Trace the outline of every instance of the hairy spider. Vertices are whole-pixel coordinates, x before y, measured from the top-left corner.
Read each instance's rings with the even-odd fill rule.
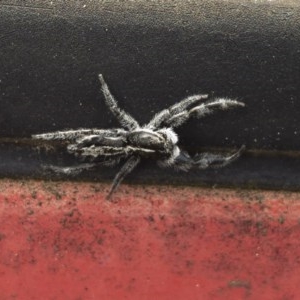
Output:
[[[207,99],[209,95],[195,95],[187,97],[178,103],[156,114],[152,120],[144,126],[140,126],[134,118],[124,111],[119,108],[117,103],[110,91],[101,73],[99,77],[106,104],[115,117],[118,119],[123,128],[105,129],[83,129],[59,131],[33,135],[33,139],[68,141],[67,148],[68,152],[81,158],[82,163],[69,167],[49,166],[53,171],[68,174],[77,174],[84,170],[93,168],[99,165],[106,165],[111,166],[119,163],[121,159],[126,159],[125,163],[114,179],[107,198],[109,198],[127,174],[131,172],[137,165],[140,161],[142,157],[152,157],[156,159],[159,166],[164,167],[172,167],[186,171],[193,167],[204,169],[211,167],[221,167],[225,166],[239,157],[244,147],[243,145],[236,153],[224,155],[220,154],[204,153],[199,154],[192,158],[189,154],[183,151],[177,146],[178,138],[173,129],[181,125],[192,116],[198,117],[202,117],[211,113],[218,108],[224,110],[239,106],[244,106],[244,103],[225,98],[217,98],[200,104],[199,102]]]

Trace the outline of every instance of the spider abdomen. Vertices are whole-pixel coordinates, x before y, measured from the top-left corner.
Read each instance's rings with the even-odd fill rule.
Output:
[[[166,144],[165,138],[161,135],[151,130],[141,129],[143,130],[139,130],[135,131],[129,133],[127,137],[128,144],[135,147],[144,148],[151,150],[164,150],[165,148],[165,142]]]

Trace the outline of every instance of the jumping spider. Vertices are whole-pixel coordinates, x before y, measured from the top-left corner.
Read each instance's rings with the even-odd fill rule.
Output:
[[[223,110],[239,106],[243,107],[244,103],[225,98],[218,98],[202,103],[198,102],[208,99],[208,95],[194,95],[188,97],[155,115],[153,119],[146,125],[140,126],[136,120],[127,113],[118,107],[117,101],[115,100],[101,74],[100,73],[99,78],[106,105],[124,128],[104,129],[83,129],[59,131],[33,135],[33,139],[50,140],[58,140],[68,142],[67,148],[68,152],[77,156],[83,161],[79,165],[67,167],[49,166],[53,171],[68,174],[77,174],[84,170],[93,168],[99,165],[106,165],[111,166],[119,163],[121,159],[126,159],[125,163],[119,172],[115,177],[108,195],[108,199],[116,189],[125,176],[131,172],[137,165],[140,161],[142,157],[154,157],[160,167],[171,167],[186,171],[193,167],[204,169],[211,167],[223,167],[238,158],[245,146],[243,146],[235,153],[227,155],[207,153],[202,153],[192,158],[189,154],[183,151],[177,146],[178,138],[173,129],[181,125],[192,116],[198,117],[202,117],[211,113],[218,108]]]

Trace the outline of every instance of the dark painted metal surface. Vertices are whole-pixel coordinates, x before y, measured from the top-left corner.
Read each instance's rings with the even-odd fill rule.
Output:
[[[141,168],[138,181],[165,181],[198,184],[202,182],[227,184],[233,181],[246,185],[297,188],[300,181],[298,175],[300,139],[299,117],[300,107],[299,97],[300,67],[300,6],[298,1],[150,1],[132,1],[128,2],[106,1],[36,1],[1,0],[0,8],[0,137],[12,139],[12,143],[1,143],[1,153],[0,176],[20,175],[39,176],[38,165],[50,160],[65,163],[63,157],[54,152],[47,158],[21,145],[14,147],[14,141],[37,133],[68,128],[91,127],[107,128],[119,126],[105,106],[97,78],[98,73],[103,73],[121,106],[143,123],[147,122],[155,113],[189,95],[200,92],[218,96],[226,96],[239,99],[247,104],[247,108],[224,112],[219,112],[202,120],[192,119],[178,130],[181,145],[195,153],[203,147],[236,148],[245,143],[249,150],[256,150],[255,158],[250,153],[226,170],[195,172],[190,176],[176,174],[172,171],[157,171],[149,163],[150,171]],[[261,150],[272,151],[295,151],[292,157],[283,152],[278,156],[258,156]],[[111,170],[90,175],[99,178],[111,178]]]

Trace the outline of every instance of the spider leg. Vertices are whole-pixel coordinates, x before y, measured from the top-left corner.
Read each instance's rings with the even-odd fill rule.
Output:
[[[174,115],[170,118],[167,120],[165,120],[165,124],[173,128],[181,125],[186,121],[192,116],[195,116],[199,118],[212,113],[213,112],[218,109],[225,110],[236,107],[241,106],[239,107],[243,107],[246,105],[243,103],[235,100],[224,98],[217,98],[212,101],[204,103],[189,110],[186,110]]]
[[[178,151],[180,151],[178,155],[174,158],[169,159],[165,160],[158,161],[158,165],[161,167],[172,167],[176,169],[176,170],[187,171],[193,167],[194,162],[187,152],[180,150]]]
[[[120,156],[124,156],[128,155],[129,151],[128,152],[128,153],[125,152],[124,147],[101,146],[97,146],[93,145],[88,147],[80,147],[79,148],[77,144],[69,144],[67,148],[68,152],[82,158],[86,158],[95,159],[103,157],[104,158],[108,158]]]
[[[232,154],[228,155],[215,154],[209,153],[205,153],[199,154],[192,158],[187,152],[180,151],[179,155],[175,158],[173,163],[169,165],[163,162],[159,165],[165,167],[167,166],[171,166],[178,170],[187,171],[193,168],[205,169],[210,168],[220,168],[225,166],[229,164],[238,158],[245,149],[244,144],[238,151]]]
[[[132,130],[140,127],[139,126],[139,125],[135,119],[127,113],[119,108],[117,102],[114,98],[109,89],[108,86],[105,81],[102,74],[98,74],[101,85],[101,89],[105,98],[105,100],[106,104],[113,114],[118,120],[123,127],[129,129],[127,130]]]
[[[65,167],[50,165],[42,165],[43,169],[48,170],[55,171],[53,172],[63,174],[70,175],[76,175],[82,172],[82,171],[91,169],[97,166],[99,164],[93,163],[85,163],[74,166],[71,166]]]
[[[146,128],[154,130],[159,128],[162,123],[185,110],[189,106],[193,104],[198,101],[209,98],[208,97],[208,95],[194,95],[186,98],[172,106],[167,109],[163,110],[154,116],[154,118],[144,127]]]
[[[70,141],[74,141],[79,138],[81,138],[87,135],[112,136],[113,134],[112,130],[92,129],[78,129],[76,130],[68,130],[52,132],[45,133],[32,135],[33,140],[34,139],[47,140],[55,140],[66,141],[66,140]],[[117,130],[122,131],[122,129],[116,129],[115,131]]]
[[[193,165],[200,169],[215,168],[220,168],[225,166],[236,160],[241,154],[245,149],[245,148],[244,144],[238,151],[234,153],[229,155],[225,155],[208,153],[204,153],[197,155],[193,158]]]
[[[50,165],[44,165],[41,167],[45,170],[50,170],[56,172],[54,173],[59,173],[69,175],[76,175],[80,173],[85,170],[89,170],[91,169],[102,165],[107,166],[113,166],[119,163],[122,157],[123,156],[117,156],[119,157],[115,157],[104,160],[100,162],[90,163],[83,163],[73,166],[63,166],[65,167],[60,166]]]
[[[140,157],[135,156],[131,156],[125,163],[122,167],[118,174],[115,177],[113,181],[112,185],[108,194],[107,199],[110,199],[111,196],[116,189],[124,178],[128,174],[135,168],[140,161]]]

